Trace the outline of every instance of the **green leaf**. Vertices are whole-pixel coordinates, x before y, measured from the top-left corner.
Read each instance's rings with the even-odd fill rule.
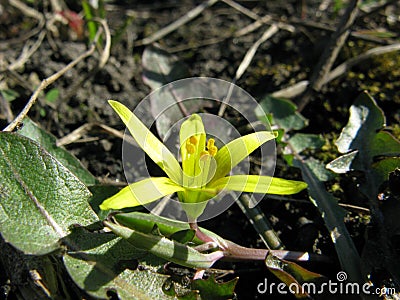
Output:
[[[20,96],[18,92],[11,89],[3,89],[5,90],[1,90],[0,92],[2,96],[6,101],[10,102],[14,100]]]
[[[129,213],[121,213],[114,215],[115,220],[120,224],[125,226],[136,231],[144,233],[151,233],[154,227],[157,226],[157,228],[163,236],[170,237],[177,232],[190,229],[189,223],[173,220],[148,213],[134,212]],[[209,236],[216,240],[222,244],[224,244],[224,239],[212,232],[204,228],[200,227],[200,230]],[[194,237],[193,242],[197,245],[205,243],[196,237]]]
[[[39,143],[40,146],[42,147],[59,161],[65,167],[69,170],[85,184],[88,185],[92,185],[97,183],[97,179],[86,169],[78,159],[69,152],[62,147],[57,147],[57,140],[55,136],[39,127],[37,124],[27,117],[25,117],[23,121],[24,126],[17,132]]]
[[[236,139],[223,146],[217,153],[214,158],[215,158],[217,164],[217,168],[214,176],[212,180],[213,181],[225,176],[238,164],[248,156],[255,150],[265,143],[275,138],[274,133],[265,131],[261,131],[249,134]]]
[[[219,190],[230,190],[242,192],[261,193],[277,194],[282,195],[294,194],[299,192],[307,187],[306,183],[299,181],[288,180],[284,179],[266,176],[250,175],[233,175],[218,179],[208,186],[211,188]]]
[[[182,179],[182,170],[179,163],[167,147],[156,137],[149,130],[127,107],[117,101],[109,100],[109,103],[117,113],[128,128],[132,136],[139,145],[146,153],[168,176],[170,178],[177,183],[181,183]]]
[[[303,298],[308,298],[308,294],[302,290],[301,285],[306,282],[314,281],[322,277],[322,275],[309,271],[300,266],[295,263],[280,259],[270,254],[269,254],[265,261],[266,265],[271,272],[278,278],[288,286],[291,286],[291,291],[299,291],[299,293],[295,293],[296,298],[305,299]]]
[[[321,135],[312,134],[296,133],[291,137],[288,141],[295,152],[300,153],[304,150],[307,149],[318,149],[322,147],[325,143],[325,141]]]
[[[81,228],[76,228],[70,238],[74,240],[76,245],[75,249],[70,249],[64,257],[64,263],[68,272],[76,284],[82,289],[92,296],[104,299],[109,299],[109,291],[113,291],[118,295],[118,299],[174,299],[164,294],[162,288],[164,283],[168,276],[156,273],[166,262],[143,251],[134,247],[125,240],[112,234],[108,234],[90,233]],[[141,265],[140,269],[136,268]]]
[[[0,231],[4,239],[25,253],[41,255],[51,252],[60,247],[59,240],[66,237],[70,232],[69,227],[74,224],[79,224],[86,226],[98,221],[96,214],[92,211],[87,201],[91,194],[82,182],[58,161],[35,142],[18,134],[0,132]]]
[[[323,182],[330,180],[333,178],[333,174],[327,169],[324,163],[312,157],[310,157],[306,159],[303,159],[303,163],[306,164],[309,169],[313,172],[314,176],[319,180]],[[297,166],[295,162],[294,161],[294,166]]]
[[[46,101],[53,103],[58,99],[59,95],[59,89],[55,88],[52,89],[51,89],[46,93],[45,97]]]
[[[183,266],[195,268],[209,268],[219,259],[223,257],[223,251],[217,251],[207,254],[201,253],[193,248],[158,235],[147,234],[122,226],[106,221],[105,220],[105,225],[111,229],[117,235],[125,239],[135,247],[149,252],[159,257]]]
[[[189,229],[185,230],[177,231],[170,236],[170,239],[176,241],[180,243],[185,244],[192,241],[195,235],[195,231],[191,229]]]
[[[131,184],[124,188],[119,192],[111,197],[107,199],[100,205],[100,209],[104,210],[113,209],[121,209],[123,208],[140,206],[157,200],[164,196],[172,194],[176,192],[185,190],[182,186],[175,184],[171,179],[164,177],[151,177]]]
[[[338,149],[341,153],[346,153],[352,150],[364,149],[367,143],[369,143],[374,137],[377,131],[383,127],[385,123],[385,118],[382,110],[377,105],[373,98],[370,97],[367,93],[363,93],[350,108],[350,117],[348,123],[344,128],[336,142]]]
[[[295,160],[295,165],[301,169],[304,181],[308,184],[308,189],[311,201],[318,209],[325,223],[326,227],[330,233],[333,242],[339,259],[342,270],[348,274],[350,281],[355,282],[362,283],[363,279],[361,276],[361,261],[352,239],[344,223],[344,218],[347,212],[337,204],[337,200],[329,193],[326,190],[323,182],[319,180],[314,170],[305,162],[301,160]]]
[[[392,157],[394,158],[389,158],[383,159],[377,162],[372,164],[372,171],[373,175],[377,182],[383,182],[389,179],[389,176],[390,172],[394,171],[400,167],[400,157]]]
[[[96,178],[83,166],[79,160],[64,148],[56,146],[56,139],[53,135],[46,131],[42,129],[29,118],[25,117],[23,121],[24,126],[18,132],[22,135],[27,137],[37,142],[63,165],[70,171],[75,175],[86,185],[93,185],[97,183]]]
[[[400,142],[389,133],[381,130],[385,124],[385,117],[382,111],[378,106],[373,98],[366,93],[363,93],[350,108],[350,115],[348,123],[343,129],[336,143],[340,152],[345,154],[331,162],[328,166],[334,168],[335,171],[344,172],[351,169],[364,171],[368,179],[368,183],[363,186],[366,196],[376,195],[378,187],[388,178],[388,174],[397,167],[395,163],[397,160],[392,158],[400,156]],[[346,152],[354,150],[357,150],[357,155],[352,155]],[[335,169],[338,164],[344,165],[344,168]],[[388,158],[389,162],[385,162]]]
[[[100,205],[103,201],[119,192],[120,190],[119,188],[113,185],[95,185],[89,187],[90,192],[92,193],[92,197],[89,199],[89,203],[100,219],[102,220],[106,219],[110,211],[105,211],[100,209],[99,207]]]
[[[268,95],[261,100],[260,104],[263,111],[259,110],[256,111],[256,114],[261,121],[269,115],[272,117],[272,124],[275,124],[287,131],[294,130],[298,130],[303,128],[307,125],[308,121],[300,114],[296,111],[297,107],[294,103],[288,100],[276,98]]]
[[[209,278],[204,280],[202,279],[193,280],[191,285],[193,290],[198,290],[200,295],[201,299],[214,300],[233,299],[235,295],[234,290],[236,285],[239,278],[235,278],[227,282],[222,283],[218,283],[212,274]]]

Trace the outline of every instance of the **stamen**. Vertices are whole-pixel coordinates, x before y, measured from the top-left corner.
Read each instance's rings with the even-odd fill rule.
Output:
[[[198,141],[196,137],[195,136],[191,136],[189,139],[189,142],[194,145],[197,145]]]
[[[215,156],[218,150],[219,149],[215,146],[211,146],[213,147],[208,148],[208,151],[211,156]]]
[[[214,145],[215,141],[214,139],[210,138],[207,143],[207,147],[208,151],[211,156],[215,156],[218,150],[218,148]]]
[[[204,152],[203,150],[200,154],[200,158],[201,160],[204,156],[208,155],[209,156],[210,155],[209,151],[204,150]]]
[[[207,143],[207,149],[209,149],[213,147],[214,147],[215,140],[211,138],[210,138]]]
[[[189,139],[187,144],[186,142],[186,149],[189,155],[190,154],[194,154],[196,149],[195,150],[195,146],[191,143],[190,144]]]

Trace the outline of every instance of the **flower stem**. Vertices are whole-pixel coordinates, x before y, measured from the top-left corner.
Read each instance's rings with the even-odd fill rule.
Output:
[[[216,243],[221,249],[221,247],[220,243],[213,238],[202,232],[198,226],[196,221],[194,221],[189,223],[190,228],[195,231],[195,233],[196,237],[205,243]]]

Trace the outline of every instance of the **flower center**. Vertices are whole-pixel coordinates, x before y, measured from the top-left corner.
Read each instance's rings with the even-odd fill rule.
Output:
[[[215,140],[211,138],[207,141],[206,146],[203,138],[203,146],[200,142],[201,137],[191,136],[186,141],[184,145],[186,151],[183,152],[182,162],[182,166],[184,174],[183,185],[188,187],[195,188],[199,188],[203,187],[211,180],[215,173],[216,167],[216,163],[214,157],[219,149],[215,145]]]

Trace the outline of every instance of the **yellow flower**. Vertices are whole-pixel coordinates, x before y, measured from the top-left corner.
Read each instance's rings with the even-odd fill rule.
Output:
[[[294,194],[306,188],[306,183],[299,181],[295,181],[266,176],[252,175],[235,175],[227,176],[234,167],[264,143],[275,138],[273,133],[266,131],[260,131],[243,136],[228,143],[219,150],[215,145],[215,140],[211,138],[207,141],[203,123],[200,115],[194,114],[182,123],[180,131],[180,148],[182,160],[182,166],[166,146],[148,130],[144,124],[124,105],[116,101],[110,100],[109,103],[121,118],[138,144],[155,163],[165,172],[168,177],[151,177],[131,184],[113,196],[105,200],[99,207],[103,210],[140,206],[157,200],[164,196],[176,193],[190,221],[195,221],[201,215],[208,200],[216,196],[223,190],[229,190],[243,192],[279,194]]]

